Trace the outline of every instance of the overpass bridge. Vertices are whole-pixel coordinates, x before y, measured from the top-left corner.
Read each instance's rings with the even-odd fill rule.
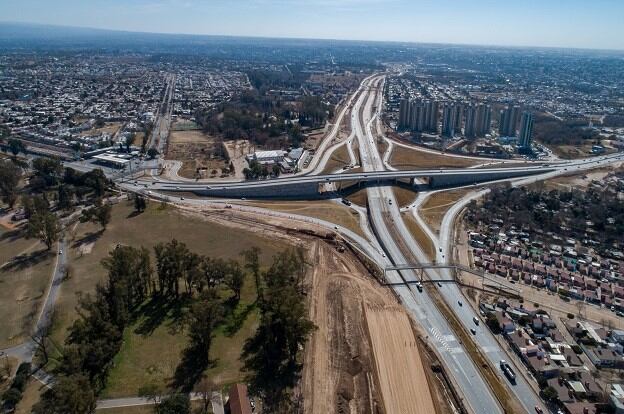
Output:
[[[521,290],[513,287],[508,286],[502,283],[500,279],[483,271],[471,268],[467,266],[456,263],[446,263],[442,264],[434,263],[418,263],[414,264],[401,264],[384,268],[383,283],[386,286],[401,285],[405,284],[446,283],[461,283],[458,279],[458,275],[463,272],[472,274],[481,278],[483,288],[487,287],[494,288],[499,293],[503,293],[510,296],[517,297],[521,297]],[[395,283],[389,282],[385,275],[390,271],[401,271],[403,270],[415,270],[418,280]],[[425,275],[425,271],[429,269],[440,269],[450,270],[449,277],[440,276],[439,278],[433,279]]]
[[[492,181],[522,177],[556,171],[557,167],[533,166],[521,166],[523,167],[495,168],[434,169],[422,170],[390,171],[367,172],[304,176],[222,183],[209,183],[177,181],[158,181],[151,186],[152,190],[163,191],[190,192],[203,196],[233,198],[247,197],[260,198],[311,198],[320,196],[326,189],[329,184],[337,184],[343,188],[364,185],[386,185],[404,181],[413,186],[417,178],[425,179],[431,188],[438,188],[481,183]]]

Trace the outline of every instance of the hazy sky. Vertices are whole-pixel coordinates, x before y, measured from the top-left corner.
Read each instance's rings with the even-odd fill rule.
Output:
[[[486,44],[624,49],[624,1],[620,0],[0,0],[0,20],[30,22],[155,32],[176,33],[319,38]]]

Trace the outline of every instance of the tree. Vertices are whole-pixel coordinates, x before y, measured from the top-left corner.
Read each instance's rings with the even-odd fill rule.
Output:
[[[73,203],[72,201],[73,195],[73,191],[70,186],[64,185],[60,185],[58,189],[58,207],[63,210],[67,210],[71,208]]]
[[[155,414],[190,414],[191,410],[189,396],[184,394],[172,394],[162,400],[159,404],[155,406]]]
[[[32,163],[33,169],[38,176],[43,178],[47,186],[56,184],[58,180],[63,172],[63,167],[60,160],[51,158],[36,158]]]
[[[241,292],[244,282],[244,277],[245,275],[241,268],[239,263],[231,259],[227,264],[226,269],[226,275],[224,279],[225,284],[234,294],[234,298],[237,303],[240,300]]]
[[[542,393],[543,398],[548,401],[554,401],[558,398],[558,394],[556,390],[551,386],[547,386],[547,387],[543,389],[541,393]]]
[[[83,375],[77,374],[75,375],[58,377],[53,387],[43,393],[39,402],[32,409],[33,414],[89,414],[95,412],[96,400],[96,395],[87,377]]]
[[[22,141],[14,138],[8,140],[8,145],[9,149],[14,156],[17,156],[20,152],[25,153],[26,149],[26,147]]]
[[[112,206],[109,204],[104,204],[101,206],[96,208],[95,213],[95,217],[97,221],[102,227],[104,230],[107,228],[107,224],[110,222],[112,213]]]
[[[20,168],[12,162],[2,160],[0,163],[0,195],[3,201],[8,204],[10,208],[13,208],[18,197],[18,186],[22,173]]]
[[[241,253],[245,260],[245,268],[253,274],[257,294],[258,302],[262,302],[263,294],[262,281],[261,279],[259,257],[260,251],[259,247],[253,247],[249,249],[242,252]]]
[[[135,137],[135,133],[133,132],[126,137],[124,142],[127,154],[128,153],[130,153],[131,146],[133,142]]]
[[[154,147],[150,147],[147,151],[147,154],[150,159],[152,159],[156,158],[159,154],[159,152]]]
[[[45,211],[47,212],[34,214],[29,219],[27,230],[27,237],[32,238],[39,238],[46,246],[49,251],[54,243],[59,240],[61,229],[57,216],[55,214]]]
[[[134,208],[136,212],[141,213],[145,210],[147,206],[147,202],[146,198],[139,194],[135,194],[134,199]]]
[[[212,341],[214,330],[221,321],[223,316],[223,309],[217,294],[213,289],[209,289],[200,293],[198,301],[191,306],[188,322],[190,343],[191,348],[195,350],[194,354],[200,357],[202,362],[207,362],[209,359],[209,353]]]
[[[279,177],[281,172],[281,169],[279,165],[275,164],[274,164],[272,168],[272,173],[275,177]]]
[[[263,273],[264,286],[264,300],[260,304],[260,324],[254,335],[245,342],[241,356],[252,393],[261,397],[266,412],[288,412],[290,405],[290,390],[295,386],[302,368],[297,355],[315,326],[307,318],[307,311],[305,307],[305,288],[298,274],[306,265],[302,255],[295,251],[285,251],[276,256],[270,269]]]
[[[159,293],[165,295],[173,295],[177,299],[179,296],[179,278],[185,280],[187,287],[187,293],[190,293],[190,289],[200,274],[200,257],[193,253],[191,253],[185,244],[174,239],[170,242],[165,244],[161,242],[154,247],[156,258],[156,264],[158,279],[158,285]]]

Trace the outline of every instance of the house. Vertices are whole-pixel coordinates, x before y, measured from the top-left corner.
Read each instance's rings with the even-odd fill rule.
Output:
[[[225,407],[226,413],[231,414],[252,414],[252,410],[250,401],[248,397],[247,386],[239,383],[232,386],[229,391],[229,398],[227,402]]]

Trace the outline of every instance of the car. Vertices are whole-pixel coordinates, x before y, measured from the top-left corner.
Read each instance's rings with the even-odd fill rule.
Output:
[[[463,303],[460,301],[458,301],[458,305],[461,306],[463,306]]]
[[[616,312],[616,316],[620,317],[624,317],[624,312],[618,311]]]
[[[470,332],[474,335],[476,335],[476,330],[474,328],[470,328]]]
[[[536,406],[534,407],[537,414],[543,414],[543,410],[538,406]]]
[[[60,249],[58,253],[59,255],[64,253],[63,252],[62,250],[61,250]]]
[[[474,318],[473,316],[473,322],[476,323],[474,324],[478,326],[479,324],[479,319],[475,316]]]
[[[338,226],[334,226],[334,229],[337,230],[339,229]]]
[[[176,186],[176,189],[179,190],[181,188],[178,186]]]
[[[384,257],[385,259],[386,255],[385,253],[384,253],[382,253],[382,257]]]
[[[439,282],[437,282],[438,287],[442,287],[442,284]]]
[[[180,197],[180,200],[184,201],[186,199],[184,197]]]
[[[610,309],[610,310],[614,312],[615,310],[615,306],[611,306]]]

